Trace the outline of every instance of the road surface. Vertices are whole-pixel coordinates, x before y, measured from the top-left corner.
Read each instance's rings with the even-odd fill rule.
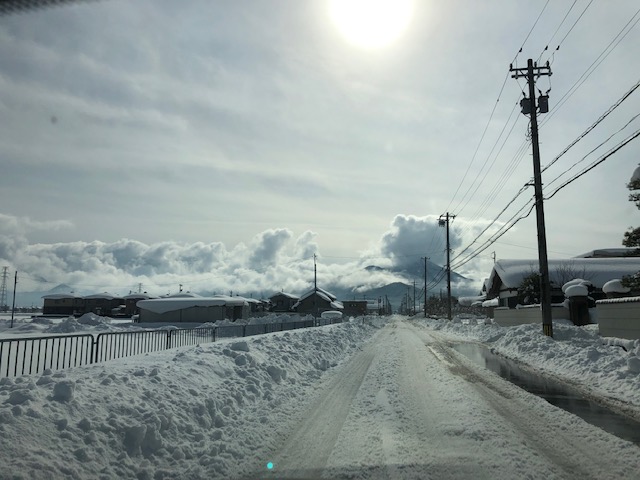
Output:
[[[294,419],[288,436],[272,453],[273,470],[255,472],[255,478],[356,478],[391,479],[516,478],[574,479],[640,478],[640,447],[619,439],[524,391],[470,361],[447,346],[435,333],[409,321],[397,321],[387,325],[357,354],[324,381],[302,414]]]

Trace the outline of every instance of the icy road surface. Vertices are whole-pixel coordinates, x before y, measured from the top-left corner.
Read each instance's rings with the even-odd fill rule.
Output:
[[[271,477],[255,472],[255,478],[368,478],[395,479],[520,478],[571,479],[638,478],[640,471],[640,448],[606,433],[514,386],[492,373],[474,365],[439,341],[435,334],[408,321],[390,323],[336,374],[319,389],[317,397],[307,408],[285,442],[273,454],[274,471]]]

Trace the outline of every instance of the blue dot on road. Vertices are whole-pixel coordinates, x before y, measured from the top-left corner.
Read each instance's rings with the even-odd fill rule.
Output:
[[[268,462],[266,466],[269,470],[273,469],[274,465],[272,462]]]

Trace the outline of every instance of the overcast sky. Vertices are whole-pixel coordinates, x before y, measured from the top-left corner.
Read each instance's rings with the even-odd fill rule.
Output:
[[[550,60],[553,76],[539,78],[536,88],[549,93],[550,113],[541,115],[540,148],[544,167],[640,79],[640,14],[637,0],[581,0],[549,3],[532,31],[546,1],[414,1],[408,27],[390,45],[367,48],[349,41],[335,23],[327,0],[210,1],[106,0],[57,7],[0,17],[0,262],[25,273],[25,288],[44,289],[60,282],[123,294],[139,282],[166,291],[179,280],[197,290],[300,290],[309,285],[312,254],[319,253],[325,278],[355,285],[381,285],[393,277],[363,277],[362,266],[416,262],[426,255],[438,264],[444,262],[444,229],[437,227],[437,218],[447,211],[457,216],[451,227],[454,254],[461,253],[532,177],[531,148],[526,147],[528,118],[514,109],[527,83],[508,77],[509,65],[524,67],[528,58]],[[545,202],[548,244],[551,258],[565,258],[597,248],[620,246],[623,232],[640,219],[625,187],[640,158],[637,140]],[[543,174],[549,192],[637,130],[639,118],[620,131],[640,110],[640,92],[636,93]],[[458,270],[481,283],[491,270],[491,251],[499,258],[537,258],[534,212],[483,253]],[[533,197],[529,187],[475,245],[479,245]],[[550,182],[615,133],[609,141],[555,182]]]

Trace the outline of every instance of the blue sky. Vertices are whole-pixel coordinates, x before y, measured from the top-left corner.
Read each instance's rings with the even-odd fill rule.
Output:
[[[258,287],[298,288],[309,279],[278,267],[318,252],[323,256],[327,278],[341,278],[369,263],[385,264],[426,255],[441,263],[445,237],[434,220],[447,210],[457,215],[452,232],[458,252],[472,241],[532,176],[530,151],[517,158],[527,132],[527,118],[512,110],[526,84],[508,77],[484,139],[480,141],[512,61],[522,68],[528,58],[550,59],[553,77],[539,79],[538,89],[549,92],[551,111],[540,130],[542,165],[546,165],[640,79],[640,26],[632,29],[563,105],[558,103],[637,13],[637,1],[594,1],[570,29],[589,2],[579,0],[561,24],[572,2],[550,3],[524,43],[545,2],[483,1],[415,1],[409,27],[391,46],[366,50],[346,42],[329,15],[329,1],[107,1],[75,4],[0,17],[0,155],[2,165],[0,179],[0,259],[12,268],[53,281],[77,282],[94,288],[155,282],[159,272],[145,264],[143,270],[127,269],[110,257],[88,264],[71,260],[97,244],[142,258],[153,257],[179,278],[205,283],[206,273],[223,277],[217,288],[239,281]],[[624,231],[639,219],[625,186],[639,160],[636,141],[557,194],[546,205],[549,250],[552,257],[568,257],[596,248],[619,246]],[[533,214],[461,270],[472,278],[488,276],[493,250],[499,258],[536,258],[535,219]],[[562,173],[639,113],[637,92],[544,174],[545,183]],[[176,267],[162,251],[161,244],[187,258],[204,245],[209,259],[190,269],[188,260]],[[637,119],[562,179],[567,178],[637,129]],[[505,222],[533,194],[530,188],[500,219]],[[219,269],[252,272],[229,279]],[[211,250],[226,252],[226,260],[208,256]],[[370,279],[347,277],[354,283],[368,283]],[[387,240],[398,237],[391,251]]]

